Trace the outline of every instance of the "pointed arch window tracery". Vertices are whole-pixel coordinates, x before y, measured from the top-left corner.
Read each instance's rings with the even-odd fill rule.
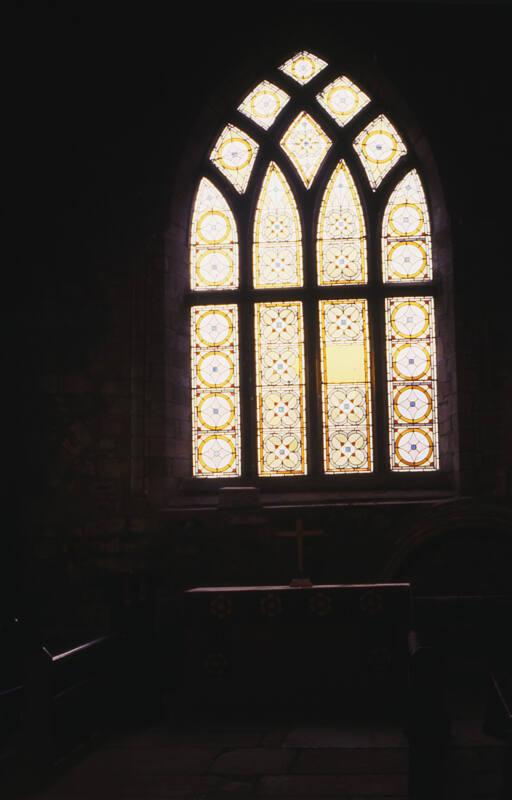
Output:
[[[436,309],[430,215],[420,170],[391,116],[351,76],[329,73],[327,61],[302,50],[245,95],[212,145],[208,166],[197,187],[190,224],[192,450],[193,477],[236,480],[315,476],[320,479],[359,474],[436,472],[440,467],[437,401]]]

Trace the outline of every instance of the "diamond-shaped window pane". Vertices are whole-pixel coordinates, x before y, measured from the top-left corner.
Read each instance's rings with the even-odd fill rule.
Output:
[[[334,81],[326,86],[322,92],[317,95],[317,100],[330,115],[340,126],[344,126],[352,119],[370,102],[370,98],[352,82],[347,77],[343,76],[338,78]]]
[[[265,130],[269,129],[274,122],[281,111],[289,101],[289,95],[277,86],[267,81],[263,81],[250,92],[238,108],[239,111],[248,117]]]
[[[252,171],[259,146],[250,136],[234,125],[228,124],[223,130],[212,151],[210,159],[232,184],[239,193],[243,193],[247,186]]]
[[[306,187],[310,187],[320,166],[332,144],[331,140],[313,118],[305,112],[301,112],[292,123],[281,140],[281,146],[293,163]]]
[[[398,161],[407,151],[406,147],[395,128],[384,115],[380,115],[369,124],[359,133],[354,142],[354,147],[366,172],[368,179],[373,190],[377,188],[385,177]]]
[[[278,68],[302,85],[306,84],[323,70],[328,63],[311,53],[306,51],[301,51],[294,56]]]

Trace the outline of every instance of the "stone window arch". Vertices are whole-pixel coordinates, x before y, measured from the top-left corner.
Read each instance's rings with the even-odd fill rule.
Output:
[[[439,179],[428,145],[401,102],[373,76],[363,77],[326,56],[300,50],[260,76],[212,131],[203,158],[186,167],[190,214],[186,225],[188,286],[185,290],[187,317],[181,332],[190,346],[188,424],[182,421],[182,476],[193,491],[210,491],[218,486],[254,483],[277,489],[319,488],[350,489],[453,487],[457,472],[455,376],[451,301],[451,260],[447,218]]]

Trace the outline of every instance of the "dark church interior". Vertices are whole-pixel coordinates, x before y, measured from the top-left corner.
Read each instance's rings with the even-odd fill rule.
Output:
[[[7,480],[2,552],[0,651],[0,783],[3,797],[79,799],[271,800],[384,800],[512,800],[512,390],[510,264],[511,157],[510,46],[512,7],[506,2],[274,2],[242,6],[27,4],[7,24],[9,121],[14,141],[6,154],[15,178],[7,202],[13,253],[7,272],[3,449]],[[249,89],[302,49],[316,54],[366,88],[403,133],[429,188],[435,285],[440,298],[437,336],[440,469],[406,474],[340,475],[334,480],[259,477],[253,468],[237,479],[199,480],[192,471],[189,311],[189,224],[195,192],[213,143]]]

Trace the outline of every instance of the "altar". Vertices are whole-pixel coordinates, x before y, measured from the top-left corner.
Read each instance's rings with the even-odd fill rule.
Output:
[[[335,584],[298,587],[286,586],[208,587],[190,589],[184,593],[185,657],[184,671],[189,699],[200,704],[284,706],[300,702],[301,706],[328,704],[331,709],[341,704],[346,711],[353,705],[360,711],[363,705],[396,707],[397,714],[401,716],[408,671],[408,635],[411,628],[411,592],[409,583],[379,583],[375,584]]]

